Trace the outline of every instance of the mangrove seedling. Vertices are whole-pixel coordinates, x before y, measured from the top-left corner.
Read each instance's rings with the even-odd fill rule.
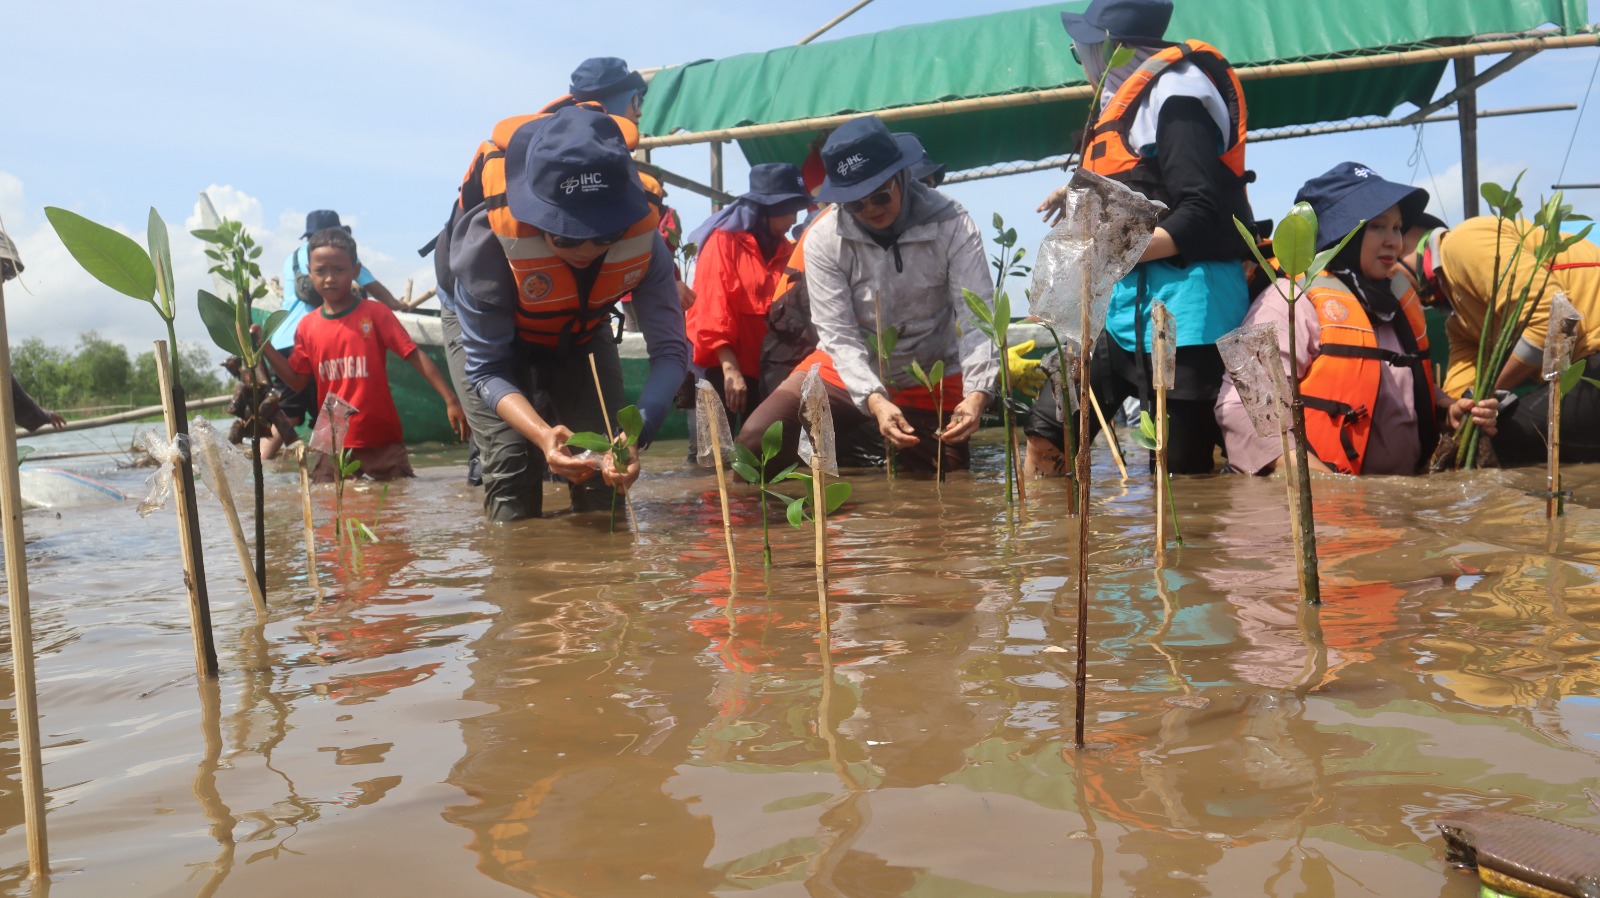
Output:
[[[154,207],[149,210],[147,233],[148,252],[127,236],[60,207],[45,207],[46,216],[73,258],[104,286],[153,306],[168,330],[165,346],[157,340],[157,356],[171,355],[157,367],[170,369],[170,388],[162,390],[168,441],[187,442],[187,417],[178,346],[175,333],[176,297],[168,230]],[[178,521],[196,649],[197,670],[202,677],[215,678],[217,670],[201,546],[192,461],[186,451],[181,452],[175,482],[178,493]]]
[[[1560,228],[1568,221],[1584,219],[1562,202],[1564,194],[1559,191],[1542,203],[1530,224],[1517,216],[1525,207],[1516,193],[1523,175],[1519,175],[1508,190],[1495,183],[1483,183],[1479,193],[1495,214],[1497,235],[1492,294],[1488,298],[1478,347],[1472,396],[1490,396],[1519,335],[1527,328],[1553,275],[1556,258],[1591,234],[1593,223],[1575,235],[1563,235]],[[1457,447],[1456,463],[1459,468],[1473,468],[1478,462],[1479,429],[1469,415],[1455,436]],[[1507,226],[1513,230],[1517,241],[1509,259],[1502,260],[1503,235]],[[1520,285],[1515,278],[1525,253],[1532,251],[1533,263],[1521,269],[1530,272]],[[1540,231],[1536,245],[1532,241],[1535,231]]]
[[[1295,458],[1293,463],[1299,473],[1296,512],[1302,534],[1301,587],[1303,600],[1311,604],[1321,604],[1312,495],[1307,457],[1304,403],[1301,397],[1299,380],[1294,303],[1306,296],[1310,283],[1345,246],[1366,222],[1360,222],[1334,246],[1320,253],[1316,253],[1317,215],[1307,202],[1296,203],[1274,231],[1272,246],[1277,256],[1277,268],[1289,282],[1289,292],[1280,294],[1288,305],[1289,378]],[[1247,225],[1235,217],[1234,222],[1241,237],[1263,270],[1273,270],[1259,249],[1256,238]]]
[[[1064,344],[1054,325],[1046,321],[1040,321],[1054,341],[1059,376],[1058,411],[1062,424],[1063,448],[1062,467],[1067,488],[1069,514],[1076,514],[1078,506],[1076,482],[1077,472],[1076,467],[1072,462],[1076,456],[1076,431],[1070,398],[1071,364]],[[1114,439],[1109,442],[1115,451]]]
[[[636,406],[629,405],[618,411],[619,432],[612,438],[591,432],[572,433],[565,444],[602,455],[610,452],[614,469],[619,472],[625,471],[629,463],[630,449],[637,444],[643,425],[642,416]],[[610,531],[615,533],[615,518],[616,490],[612,490],[610,517]]]
[[[1005,442],[1005,482],[1007,504],[1013,504],[1014,450],[1014,424],[1010,402],[1010,385],[1007,367],[1004,363],[1010,319],[1010,307],[1008,295],[1004,292],[996,293],[992,310],[980,296],[969,289],[963,288],[963,296],[969,308],[978,321],[978,328],[989,337],[995,346],[1000,360],[1000,406],[1006,435]]]
[[[944,379],[944,364],[942,360],[934,362],[930,370],[925,371],[917,360],[913,360],[906,370],[933,396],[936,408],[936,424],[935,435],[938,441],[936,459],[936,482],[942,482],[943,429],[943,398],[942,383]]]
[[[769,490],[768,494],[786,503],[786,517],[790,525],[798,529],[814,517],[814,485],[812,475],[796,472],[786,474],[783,479],[798,482],[804,486],[805,492],[801,497],[792,497],[782,493]],[[824,490],[825,514],[831,514],[851,497],[853,490],[851,484],[843,480],[825,484]]]
[[[1132,434],[1134,441],[1147,450],[1155,452],[1160,448],[1161,436],[1157,429],[1155,421],[1147,411],[1141,410],[1139,424]],[[1165,494],[1171,519],[1176,544],[1181,547],[1183,542],[1171,489],[1171,473],[1163,467],[1158,473],[1158,477],[1163,477],[1165,481]],[[1158,530],[1157,537],[1159,545],[1165,543],[1165,532]]]
[[[892,385],[887,375],[887,367],[898,342],[899,333],[897,328],[892,325],[885,329],[882,323],[881,294],[874,294],[875,326],[875,333],[864,336],[870,349],[876,359],[879,378],[886,391]],[[895,478],[896,457],[895,446],[885,438],[884,445],[887,477],[891,481]]]
[[[281,309],[271,313],[262,327],[259,344],[251,335],[253,303],[267,294],[257,260],[263,252],[240,222],[225,219],[216,228],[191,230],[192,235],[208,244],[205,254],[214,264],[208,269],[230,288],[231,298],[224,299],[204,290],[197,291],[200,316],[214,342],[220,349],[241,359],[241,377],[249,388],[252,427],[251,456],[255,493],[256,577],[265,590],[265,538],[264,483],[260,444],[265,435],[262,428],[262,410],[265,375],[262,346],[267,344],[288,316],[288,312]]]
[[[782,446],[783,421],[776,421],[763,433],[760,458],[741,444],[735,444],[735,460],[732,467],[746,482],[758,485],[760,497],[764,564],[769,567],[772,562],[767,501],[769,493],[768,485],[791,479],[799,462],[790,465],[771,477],[767,478],[767,466],[780,453]]]
[[[995,254],[990,260],[990,264],[996,271],[996,294],[1002,292],[1006,280],[1013,277],[1022,278],[1028,277],[1032,270],[1031,266],[1021,264],[1028,251],[1023,247],[1016,247],[1018,236],[1015,228],[1007,228],[1000,213],[995,211],[992,223],[997,233],[992,239],[998,247]]]

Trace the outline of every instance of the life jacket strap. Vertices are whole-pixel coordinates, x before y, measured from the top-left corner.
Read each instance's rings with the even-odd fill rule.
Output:
[[[1326,344],[1320,348],[1320,354],[1337,357],[1371,359],[1385,362],[1396,367],[1412,367],[1422,363],[1423,357],[1420,353],[1398,352],[1378,347],[1372,347],[1343,344]]]
[[[1301,402],[1308,408],[1324,412],[1335,418],[1342,419],[1342,423],[1339,429],[1340,443],[1351,463],[1360,457],[1354,444],[1351,432],[1352,425],[1371,413],[1363,406],[1353,406],[1339,401],[1301,394]],[[1348,474],[1348,468],[1341,471]]]

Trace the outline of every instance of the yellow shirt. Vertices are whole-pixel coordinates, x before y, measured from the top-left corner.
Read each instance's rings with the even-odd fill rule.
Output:
[[[1507,283],[1516,285],[1509,300],[1504,299],[1509,288],[1503,284],[1496,302],[1496,333],[1504,316],[1509,314],[1524,286],[1533,280],[1523,315],[1534,304],[1531,320],[1512,349],[1517,358],[1535,366],[1541,366],[1551,301],[1556,292],[1564,292],[1584,321],[1572,360],[1584,358],[1600,349],[1600,248],[1590,241],[1580,241],[1554,260],[1556,265],[1594,262],[1595,266],[1553,271],[1535,271],[1534,253],[1543,238],[1543,230],[1524,220],[1505,222],[1499,238],[1502,267],[1508,265],[1517,245],[1518,232],[1525,232],[1522,255]],[[1453,397],[1459,397],[1475,383],[1478,347],[1490,295],[1494,293],[1497,219],[1478,216],[1445,233],[1440,246],[1441,262],[1449,286],[1454,313],[1447,323],[1451,358],[1442,389]]]

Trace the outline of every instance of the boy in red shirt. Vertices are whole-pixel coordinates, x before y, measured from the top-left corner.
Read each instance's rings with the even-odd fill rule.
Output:
[[[468,436],[468,424],[455,394],[432,361],[421,352],[386,305],[357,296],[351,288],[360,266],[354,239],[340,227],[315,232],[308,241],[310,277],[324,304],[300,320],[292,352],[287,359],[269,345],[263,348],[276,374],[293,390],[301,391],[314,376],[317,388],[318,408],[332,392],[357,408],[342,443],[361,464],[358,472],[378,481],[414,476],[406,453],[398,413],[389,390],[386,368],[387,352],[392,351],[413,366],[444,399],[452,428],[462,440]],[[333,481],[333,464],[326,456],[318,461],[312,476],[319,482]]]

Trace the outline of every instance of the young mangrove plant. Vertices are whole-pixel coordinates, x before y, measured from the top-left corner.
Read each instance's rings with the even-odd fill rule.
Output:
[[[614,469],[620,473],[628,468],[631,447],[635,446],[642,431],[643,423],[642,416],[636,406],[629,405],[618,411],[619,430],[613,438],[591,432],[582,432],[571,435],[566,444],[601,455],[610,453]],[[610,520],[610,531],[615,532],[615,511],[617,490],[612,490]]]
[[[979,329],[988,336],[996,347],[998,356],[1002,360],[1000,366],[1000,404],[1005,433],[1005,477],[1006,499],[1008,505],[1014,503],[1014,424],[1010,399],[1010,384],[1008,370],[1004,361],[1006,357],[1007,336],[1011,319],[1009,298],[1005,292],[995,294],[993,309],[989,307],[980,296],[969,289],[963,288],[963,296],[969,308],[977,319]]]
[[[802,528],[807,521],[813,520],[815,507],[813,475],[793,471],[781,478],[801,484],[806,491],[800,497],[792,497],[780,492],[768,490],[769,495],[785,503],[787,521],[796,529]],[[852,485],[844,481],[836,481],[826,484],[823,491],[825,507],[824,515],[833,514],[853,493]]]
[[[944,428],[943,417],[944,412],[942,383],[944,379],[944,364],[942,360],[934,362],[931,370],[925,371],[917,360],[913,360],[906,370],[911,374],[914,379],[932,394],[936,408],[936,424],[935,435],[938,440],[936,450],[936,483],[942,481],[943,432]]]
[[[759,486],[764,564],[770,568],[772,561],[768,513],[769,485],[792,479],[799,462],[792,464],[768,478],[767,467],[782,449],[783,422],[777,420],[763,433],[760,457],[740,444],[734,444],[735,460],[732,466],[734,471],[747,482]]]
[[[996,233],[992,240],[998,247],[989,262],[996,272],[995,294],[997,303],[1003,293],[1006,281],[1012,278],[1028,278],[1033,268],[1022,263],[1027,253],[1026,248],[1016,246],[1018,238],[1015,228],[1007,228],[1000,212],[994,212],[992,223]],[[1012,391],[1018,387],[1011,380],[1010,358],[1014,349],[1003,339],[997,346],[1004,375],[1003,386],[1000,398],[1001,403],[1011,408],[1013,417],[1006,420],[1006,437],[1009,445],[1015,448],[1018,438],[1014,422],[1014,415],[1020,411],[1013,403]],[[1008,458],[1011,462],[1019,500],[1026,503],[1026,486],[1022,476],[1020,455],[1012,448]],[[1029,341],[1023,345],[1023,351],[1030,351],[1034,345]]]
[[[1360,222],[1334,246],[1320,253],[1316,253],[1317,215],[1309,203],[1296,203],[1274,231],[1272,246],[1277,257],[1277,268],[1289,282],[1289,292],[1280,294],[1288,305],[1289,378],[1295,458],[1293,463],[1299,475],[1296,514],[1302,535],[1300,567],[1302,598],[1310,604],[1320,604],[1320,586],[1317,563],[1314,512],[1307,457],[1304,404],[1301,397],[1299,380],[1294,303],[1306,296],[1311,282],[1346,245],[1366,222]],[[1261,253],[1254,235],[1246,224],[1235,217],[1234,222],[1241,237],[1264,271],[1274,270]]]
[[[876,359],[879,379],[887,391],[890,387],[890,381],[887,374],[887,367],[898,343],[899,333],[896,326],[884,328],[882,323],[881,294],[874,294],[875,333],[864,335],[869,348]],[[896,451],[894,446],[885,436],[884,445],[887,478],[892,482],[896,473]]]
[[[1516,193],[1523,175],[1519,175],[1508,190],[1495,183],[1483,183],[1479,193],[1495,214],[1496,244],[1492,294],[1488,297],[1477,354],[1472,396],[1482,398],[1490,396],[1518,336],[1525,330],[1551,280],[1556,258],[1589,235],[1594,225],[1587,225],[1577,235],[1563,235],[1560,230],[1566,222],[1585,218],[1574,214],[1559,191],[1541,204],[1531,223],[1518,217],[1525,207]],[[1456,466],[1470,469],[1478,464],[1480,431],[1469,415],[1455,435],[1457,443]],[[1508,260],[1501,257],[1507,227],[1515,234],[1516,244]],[[1532,265],[1524,265],[1524,254],[1532,252]],[[1530,272],[1519,284],[1516,274],[1520,271]]]
[[[168,228],[155,209],[150,209],[147,228],[148,252],[129,237],[60,207],[45,207],[46,216],[73,258],[104,286],[151,305],[166,325],[167,341],[156,341],[157,370],[170,369],[163,382],[162,396],[168,440],[180,446],[175,485],[178,492],[178,520],[196,654],[197,670],[202,677],[215,678],[217,667],[204,573],[192,461],[187,450],[187,417],[175,325],[177,306]]]
[[[214,263],[208,270],[228,286],[232,296],[224,299],[204,290],[197,292],[200,316],[214,342],[219,348],[241,360],[240,376],[250,391],[251,427],[251,458],[255,492],[256,577],[265,590],[265,538],[264,483],[260,443],[267,433],[263,432],[263,405],[267,383],[262,349],[289,315],[285,310],[272,311],[261,328],[259,342],[251,336],[253,303],[268,293],[257,260],[263,252],[239,221],[224,219],[215,229],[197,229],[190,233],[207,244],[206,255]]]

